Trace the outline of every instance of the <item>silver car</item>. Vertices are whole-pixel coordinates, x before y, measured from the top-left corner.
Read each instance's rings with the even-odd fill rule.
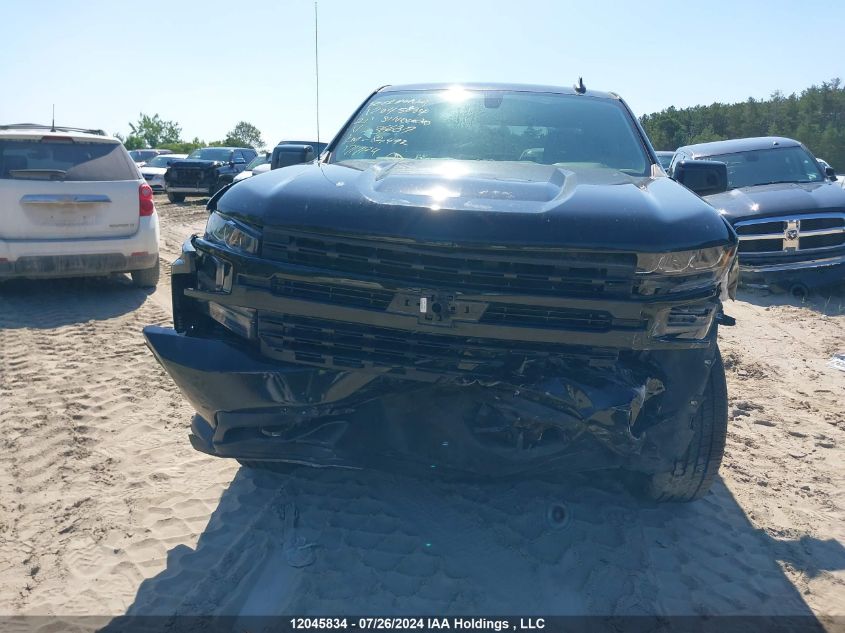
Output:
[[[261,153],[250,162],[241,173],[235,176],[232,182],[238,182],[240,181],[270,170],[270,165],[271,153],[267,152],[265,153]]]
[[[150,160],[159,155],[166,154],[172,154],[172,150],[162,149],[139,149],[135,150],[130,150],[129,155],[135,163],[137,167],[141,168]]]

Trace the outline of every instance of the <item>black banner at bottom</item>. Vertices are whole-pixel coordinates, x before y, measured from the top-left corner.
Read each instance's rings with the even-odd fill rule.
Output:
[[[387,631],[407,632],[478,631],[515,631],[525,633],[808,633],[845,633],[845,616],[819,617],[807,616],[541,616],[426,616],[105,616],[0,616],[0,633],[273,633],[290,633],[304,631],[366,632]]]

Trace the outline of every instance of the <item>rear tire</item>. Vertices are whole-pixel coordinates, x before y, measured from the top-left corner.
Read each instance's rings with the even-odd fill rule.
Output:
[[[672,472],[652,474],[648,477],[645,487],[645,495],[658,502],[686,502],[698,499],[706,495],[715,480],[723,457],[726,439],[728,419],[727,391],[724,367],[718,349],[699,409],[692,420],[694,435],[684,455],[677,459]]]
[[[183,203],[185,200],[185,193],[173,193],[168,191],[167,196],[168,200],[172,203]]]
[[[160,277],[160,266],[159,262],[156,262],[155,266],[151,268],[131,272],[132,281],[134,286],[140,288],[150,288],[154,289],[156,287]]]
[[[266,461],[256,460],[245,460],[237,459],[238,463],[243,467],[256,470],[262,470],[282,474],[288,474],[302,466],[298,464],[287,462]]]

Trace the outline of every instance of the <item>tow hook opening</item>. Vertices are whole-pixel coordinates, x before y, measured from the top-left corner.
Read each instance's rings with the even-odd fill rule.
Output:
[[[548,524],[555,530],[561,530],[566,528],[571,522],[571,513],[566,505],[561,502],[554,503],[548,508],[546,516]]]

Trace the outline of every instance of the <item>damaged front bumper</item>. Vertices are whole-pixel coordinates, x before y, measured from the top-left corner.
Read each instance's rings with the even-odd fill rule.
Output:
[[[618,466],[644,472],[659,472],[671,467],[671,456],[682,453],[692,434],[688,422],[698,407],[715,353],[715,346],[678,353],[655,352],[646,362],[633,358],[617,361],[612,368],[592,368],[585,364],[559,364],[552,373],[516,380],[428,383],[363,372],[324,369],[267,360],[248,351],[234,341],[179,334],[170,329],[151,326],[143,330],[148,346],[198,412],[192,424],[191,442],[196,449],[214,456],[253,460],[284,461],[319,466],[358,468],[392,461],[403,468],[469,472],[491,476],[557,470],[586,470]]]
[[[143,330],[149,347],[197,411],[190,440],[196,449],[214,456],[353,468],[393,462],[402,467],[503,475],[543,471],[621,467],[644,472],[671,470],[674,457],[683,453],[692,436],[691,421],[698,408],[717,352],[715,338],[722,307],[715,291],[681,298],[651,297],[636,301],[439,293],[329,279],[312,271],[224,251],[200,238],[191,239],[172,268],[175,331],[152,326]],[[537,312],[528,309],[542,301],[544,318],[558,318],[558,327],[536,326]],[[499,304],[508,305],[522,320],[503,324]],[[432,310],[438,303],[445,315]]]

